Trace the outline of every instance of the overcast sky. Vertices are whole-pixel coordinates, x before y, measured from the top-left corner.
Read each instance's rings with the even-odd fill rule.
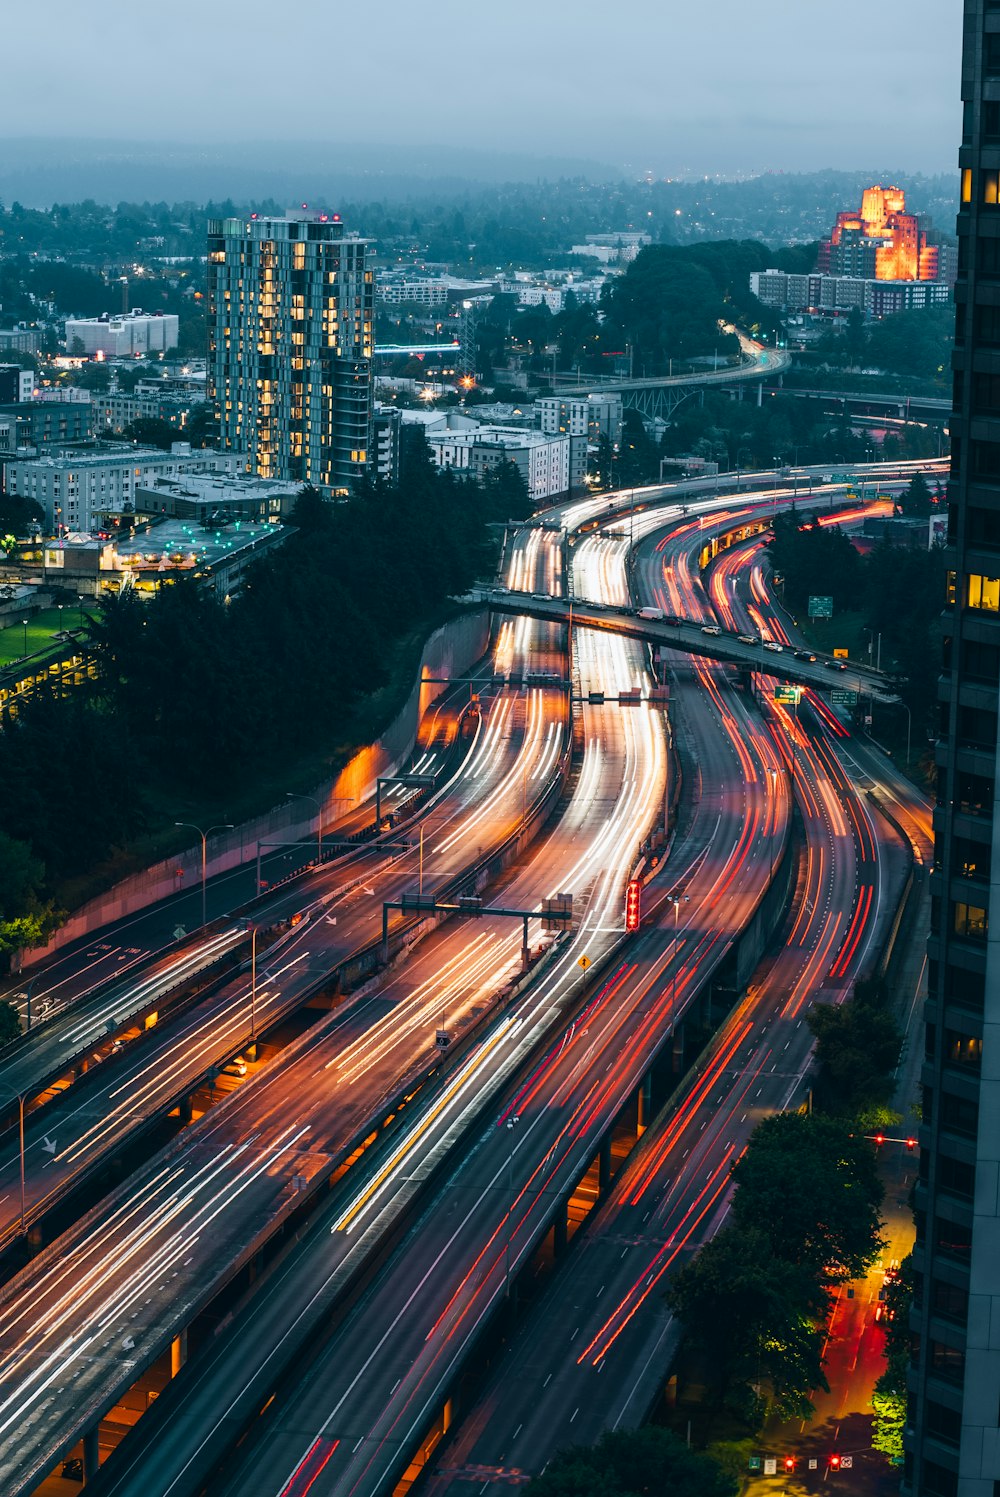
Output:
[[[5,7],[0,136],[71,136],[225,144],[259,139],[461,145],[606,161],[631,173],[649,169],[658,175],[893,166],[910,171],[953,170],[958,148],[961,0],[614,0],[512,0],[488,5],[471,0],[170,0],[167,4],[83,5],[77,0]]]

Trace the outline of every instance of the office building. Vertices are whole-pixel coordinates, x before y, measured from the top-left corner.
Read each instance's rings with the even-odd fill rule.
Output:
[[[7,492],[37,501],[43,510],[46,533],[89,532],[102,528],[110,517],[136,512],[136,493],[139,488],[150,490],[158,478],[203,474],[235,474],[245,468],[245,457],[235,454],[223,454],[177,442],[170,452],[107,444],[95,448],[25,460],[8,461],[5,466]]]
[[[261,477],[310,483],[326,493],[346,491],[367,471],[372,435],[373,272],[368,265],[368,242],[346,233],[339,216],[302,210],[278,218],[257,217],[210,221],[208,244],[209,320],[208,397],[217,411],[221,448],[249,454],[249,471]]]
[[[998,682],[1000,678],[1000,132],[1000,10],[989,0],[965,0],[959,249],[948,536],[949,592],[944,620],[944,671],[941,679],[935,847],[925,1020],[920,1172],[916,1195],[915,1299],[912,1316],[913,1344],[903,1483],[909,1497],[994,1497],[1000,1489],[1000,822],[996,818]]]
[[[523,429],[479,426],[469,430],[428,431],[427,441],[437,467],[463,471],[480,480],[489,472],[504,462],[512,462],[523,476],[530,500],[535,504],[569,493],[571,442],[569,436],[551,435]]]
[[[794,312],[841,313],[857,307],[874,317],[948,303],[952,294],[952,286],[944,280],[926,281],[917,280],[891,281],[845,275],[831,275],[819,273],[789,273],[773,268],[751,273],[750,284],[753,294],[766,305]]]
[[[864,190],[860,212],[846,211],[839,213],[830,235],[820,246],[817,268],[822,273],[888,281],[933,281],[939,279],[939,251],[928,226],[906,211],[905,194],[899,187],[875,185]]]
[[[9,404],[25,402],[33,398],[35,387],[35,375],[33,371],[23,369],[18,365],[0,364],[0,403]]]
[[[138,308],[120,316],[106,314],[94,319],[68,319],[66,323],[66,353],[106,358],[139,356],[154,353],[163,353],[177,347],[179,335],[179,318],[172,314],[145,314]]]

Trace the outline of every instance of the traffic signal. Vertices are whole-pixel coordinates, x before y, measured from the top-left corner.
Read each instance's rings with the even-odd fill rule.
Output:
[[[789,1455],[784,1458],[784,1469],[786,1473],[792,1473],[795,1469],[795,1456]]]
[[[881,1133],[876,1133],[874,1140],[877,1146],[882,1145],[885,1141],[885,1136]]]
[[[639,880],[633,878],[627,885],[625,901],[625,928],[627,932],[633,932],[639,928],[641,913],[641,885]]]
[[[915,1149],[917,1145],[917,1139],[911,1137],[906,1140],[906,1148],[911,1151]]]
[[[831,1471],[840,1471],[841,1461],[839,1454],[834,1454],[830,1456],[829,1467]]]

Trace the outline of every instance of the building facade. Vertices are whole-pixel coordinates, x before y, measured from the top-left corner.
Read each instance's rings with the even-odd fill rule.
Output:
[[[145,314],[138,308],[120,316],[105,315],[94,319],[68,319],[66,323],[66,345],[68,353],[79,352],[91,357],[99,354],[103,357],[132,357],[153,353],[162,353],[178,347],[179,319],[175,314]]]
[[[915,1294],[904,1488],[911,1497],[993,1497],[1000,1489],[1000,823],[996,816],[998,683],[1000,679],[1000,30],[1000,7],[988,0],[965,0],[959,249],[948,536],[950,584],[944,627],[944,670],[940,685],[940,734],[925,1032],[920,1172],[916,1198]]]
[[[110,446],[26,460],[16,459],[5,464],[7,492],[34,500],[42,507],[47,533],[90,532],[101,528],[107,517],[135,511],[137,489],[152,489],[157,478],[175,477],[186,474],[235,474],[246,466],[241,455],[219,453],[205,449],[193,449],[186,443],[175,443],[172,451]]]
[[[372,437],[372,358],[374,338],[374,287],[367,242],[347,234],[338,216],[302,210],[279,219],[257,217],[210,221],[208,245],[209,319],[208,399],[215,405],[222,448],[249,454],[249,470],[261,477],[310,483],[325,492],[345,492],[367,471]]]
[[[818,273],[790,273],[771,268],[761,272],[752,272],[750,278],[751,292],[766,305],[797,312],[844,312],[856,307],[875,317],[947,303],[951,300],[952,288],[947,281],[891,281],[848,275],[830,275]]]

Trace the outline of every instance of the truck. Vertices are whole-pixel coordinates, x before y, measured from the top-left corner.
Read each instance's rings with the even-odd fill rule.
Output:
[[[642,607],[635,612],[638,618],[649,620],[662,621],[664,617],[663,610],[653,607]]]

